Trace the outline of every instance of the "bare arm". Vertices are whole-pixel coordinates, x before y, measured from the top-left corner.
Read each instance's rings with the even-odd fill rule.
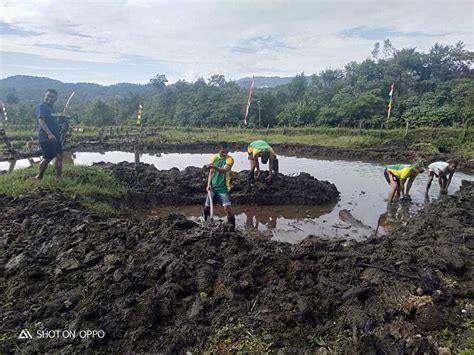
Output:
[[[214,169],[221,173],[225,173],[229,171],[231,167],[228,165],[223,166],[225,167],[218,167],[213,164],[208,164],[209,168]]]
[[[427,194],[431,186],[433,178],[433,175],[432,175],[430,176],[429,176],[426,188],[426,192]]]
[[[450,173],[446,186],[445,191],[446,189],[446,193],[450,184],[455,171],[454,171],[450,172]]]
[[[39,118],[38,123],[41,129],[43,129],[46,133],[48,137],[49,140],[56,140],[56,138],[51,132],[45,122],[42,118]]]
[[[413,182],[415,178],[415,176],[410,176],[408,180],[408,182],[406,188],[405,196],[409,196],[409,192],[412,186]]]
[[[258,157],[256,158],[254,158],[254,162],[256,169],[257,173],[261,172],[260,171],[259,163],[258,161]]]
[[[405,194],[405,185],[406,179],[400,179],[400,193],[402,198],[404,198]]]

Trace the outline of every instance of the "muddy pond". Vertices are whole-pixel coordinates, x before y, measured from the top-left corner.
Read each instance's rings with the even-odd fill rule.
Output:
[[[407,219],[431,200],[445,197],[439,195],[439,187],[435,179],[430,190],[429,198],[424,197],[427,178],[426,172],[417,177],[410,193],[412,197],[412,202],[397,202],[387,210],[388,185],[383,177],[384,163],[372,163],[357,161],[333,160],[279,155],[280,172],[287,175],[294,175],[305,171],[320,180],[326,180],[335,184],[341,194],[339,202],[335,205],[325,206],[234,206],[237,228],[260,237],[290,242],[297,242],[309,235],[350,238],[360,240],[373,235],[378,226],[378,234],[384,234],[406,223]],[[118,163],[124,161],[133,162],[138,161],[154,165],[159,170],[175,168],[182,169],[188,166],[201,167],[209,162],[210,154],[180,153],[146,153],[140,154],[122,151],[109,151],[105,152],[85,152],[65,153],[65,164],[90,165],[97,162]],[[149,214],[162,216],[172,212],[180,212],[194,220],[199,220],[203,206],[167,206],[154,209]],[[29,166],[34,162],[39,162],[39,157],[33,160],[24,159],[13,162],[0,162],[0,170],[11,170]],[[246,152],[230,152],[234,159],[234,171],[247,170],[249,166]],[[449,190],[450,195],[457,191],[463,179],[472,180],[474,175],[463,172],[456,172]],[[217,217],[224,220],[222,208],[216,206],[215,210]]]

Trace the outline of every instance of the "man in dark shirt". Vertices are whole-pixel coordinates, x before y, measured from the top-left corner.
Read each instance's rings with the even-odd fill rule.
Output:
[[[55,165],[57,181],[61,179],[62,169],[63,149],[60,134],[60,128],[58,122],[59,115],[54,110],[53,106],[57,99],[57,92],[53,89],[49,89],[45,91],[44,102],[38,105],[36,113],[38,124],[38,139],[43,155],[43,159],[39,166],[39,172],[35,178],[41,181],[48,165],[56,157]]]

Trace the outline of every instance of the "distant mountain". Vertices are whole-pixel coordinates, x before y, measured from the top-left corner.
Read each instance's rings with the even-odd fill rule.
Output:
[[[41,100],[45,89],[52,88],[58,91],[59,99],[66,99],[74,90],[76,95],[80,97],[84,100],[89,100],[101,98],[106,98],[116,96],[127,96],[131,93],[138,95],[145,95],[153,93],[155,89],[152,85],[148,84],[142,85],[138,84],[120,83],[108,86],[104,86],[93,83],[64,83],[60,81],[44,77],[40,77],[20,75],[9,77],[0,80],[0,99],[4,100],[7,95],[12,94],[16,96],[20,101],[36,101]]]
[[[293,77],[281,77],[277,76],[269,77],[259,76],[255,76],[255,88],[264,88],[266,87],[271,88],[282,85],[286,85],[292,81]],[[236,82],[240,87],[248,88],[251,82],[252,78],[248,77],[242,78],[237,80]]]
[[[45,90],[49,88],[57,89],[60,101],[66,99],[74,91],[77,96],[84,100],[104,99],[116,96],[127,96],[131,93],[142,96],[152,94],[156,91],[153,86],[149,84],[140,84],[120,83],[108,86],[104,86],[93,83],[66,83],[45,77],[41,77],[21,75],[8,77],[0,80],[0,100],[5,100],[7,95],[12,94],[16,96],[20,101],[37,101],[41,99]],[[267,87],[271,88],[290,83],[293,77],[269,77],[257,76],[255,79],[255,88],[262,88]],[[252,79],[250,78],[243,78],[235,81],[240,87],[247,89]]]

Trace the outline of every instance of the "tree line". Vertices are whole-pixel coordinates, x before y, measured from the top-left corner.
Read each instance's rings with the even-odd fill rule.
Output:
[[[290,127],[313,126],[379,128],[382,124],[389,127],[414,126],[460,126],[474,118],[474,73],[473,68],[474,52],[466,50],[462,42],[452,45],[435,44],[426,54],[413,48],[395,49],[388,39],[381,44],[376,42],[369,58],[359,63],[350,62],[342,69],[328,69],[308,77],[303,73],[296,75],[289,84],[271,88],[255,88],[249,112],[250,127],[285,126]],[[142,125],[160,125],[210,127],[237,126],[242,123],[248,92],[234,81],[228,81],[222,74],[216,74],[207,79],[201,78],[193,82],[181,80],[169,86],[165,74],[158,74],[149,81],[154,90],[86,101],[77,94],[70,106],[69,114],[77,124],[100,126],[134,124],[139,105],[143,104]],[[9,118],[15,124],[30,124],[34,119],[35,104],[18,100],[15,95],[6,98]],[[388,92],[394,83],[393,108],[390,119],[387,123]],[[59,101],[56,106],[62,109],[63,102]]]

